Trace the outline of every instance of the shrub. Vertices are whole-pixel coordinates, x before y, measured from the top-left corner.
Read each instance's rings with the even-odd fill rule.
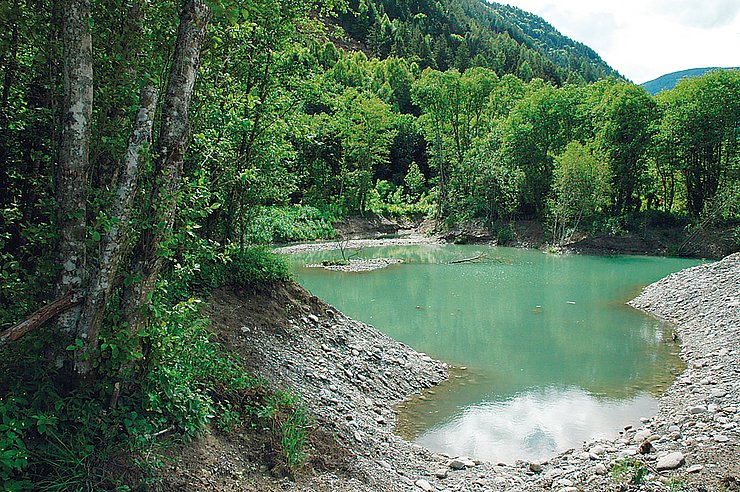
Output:
[[[262,246],[258,246],[236,251],[231,254],[231,261],[229,265],[229,280],[234,283],[238,284],[245,285],[288,280],[292,278],[289,266],[286,260],[278,254],[272,252],[269,248]]]
[[[302,205],[281,207],[257,207],[252,210],[250,219],[245,234],[245,240],[251,244],[269,244],[296,241],[305,241],[319,239],[331,239],[337,235],[331,223],[336,219],[332,212],[324,212],[314,207]]]
[[[638,460],[627,458],[627,459],[616,461],[611,468],[611,473],[615,480],[633,485],[639,485],[643,482],[649,471],[645,465]]]

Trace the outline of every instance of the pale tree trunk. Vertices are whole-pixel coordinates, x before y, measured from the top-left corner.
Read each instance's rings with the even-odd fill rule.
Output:
[[[124,294],[124,317],[133,333],[137,332],[143,320],[142,308],[147,304],[162,266],[163,258],[156,253],[163,238],[171,233],[177,209],[177,198],[180,188],[184,155],[187,147],[189,124],[188,115],[202,46],[212,12],[203,0],[188,0],[183,8],[162,111],[162,119],[155,151],[156,157],[156,173],[150,215],[151,229],[144,231],[134,254],[132,273],[140,279],[128,288]]]
[[[86,191],[89,174],[89,149],[93,96],[92,40],[89,27],[90,11],[90,0],[65,0],[62,4],[62,32],[63,48],[64,100],[62,114],[62,132],[57,171],[57,183],[56,194],[59,207],[59,260],[63,269],[57,284],[57,295],[62,296],[70,295],[73,302],[77,302],[82,296],[87,283],[86,265],[87,257],[85,245],[86,207]],[[80,308],[76,307],[61,315],[58,324],[69,336],[87,339],[85,327],[78,328]]]
[[[118,274],[121,261],[126,252],[131,230],[131,221],[134,200],[138,189],[140,170],[143,153],[151,140],[153,122],[157,101],[157,92],[152,86],[145,86],[141,92],[139,110],[135,120],[123,161],[123,168],[111,211],[112,226],[102,239],[100,253],[96,270],[91,277],[85,297],[79,324],[86,329],[89,339],[85,349],[87,356],[83,353],[75,362],[75,367],[78,373],[83,374],[89,373],[91,368],[89,361],[90,352],[97,349],[100,326],[111,293],[115,285],[115,279]]]

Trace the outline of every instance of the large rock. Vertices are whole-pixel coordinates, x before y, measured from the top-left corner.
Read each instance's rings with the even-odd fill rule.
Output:
[[[682,452],[673,452],[659,459],[658,459],[656,467],[658,471],[667,470],[671,470],[681,467],[685,462],[685,458]]]

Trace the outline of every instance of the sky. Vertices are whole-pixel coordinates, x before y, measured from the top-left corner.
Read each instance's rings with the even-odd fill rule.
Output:
[[[592,48],[610,65],[635,83],[642,83],[668,73],[691,68],[716,67],[740,67],[740,0],[497,0],[541,16],[563,34]]]

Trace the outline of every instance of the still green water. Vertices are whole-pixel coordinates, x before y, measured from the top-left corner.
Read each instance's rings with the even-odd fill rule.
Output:
[[[670,328],[624,304],[644,286],[678,270],[698,264],[695,260],[656,257],[552,255],[533,250],[452,245],[422,245],[362,249],[358,257],[391,257],[403,259],[405,263],[370,272],[344,273],[303,266],[340,256],[338,252],[309,253],[292,256],[298,280],[312,292],[350,316],[373,325],[390,336],[454,366],[449,381],[399,406],[398,433],[435,451],[508,463],[518,459],[542,459],[593,438],[615,436],[624,427],[656,412],[656,398],[682,369]],[[475,263],[448,264],[452,260],[483,254],[487,256]]]

